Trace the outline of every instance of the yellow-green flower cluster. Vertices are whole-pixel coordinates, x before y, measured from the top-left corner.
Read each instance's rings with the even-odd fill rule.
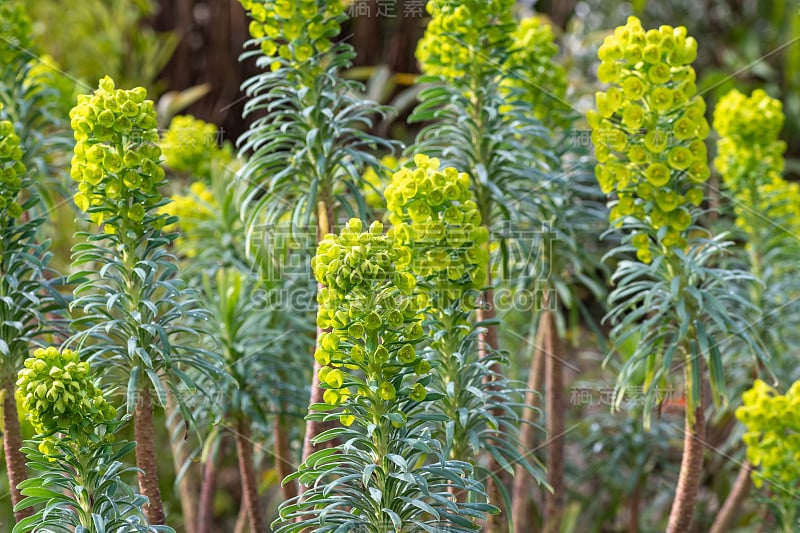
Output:
[[[756,380],[753,388],[742,394],[743,406],[736,410],[736,417],[746,426],[746,432],[743,436],[743,440],[747,447],[747,456],[752,465],[760,468],[752,474],[754,484],[759,488],[764,480],[786,486],[795,486],[800,479],[800,381],[794,383],[785,395],[778,394],[776,390],[760,380]]]
[[[257,40],[264,54],[270,57],[278,56],[293,64],[302,64],[317,55],[327,52],[331,47],[331,38],[339,33],[341,20],[346,6],[342,0],[240,0],[241,5],[249,12],[251,20],[249,27],[250,34]],[[275,62],[272,69],[280,68],[280,62]]]
[[[748,97],[734,89],[721,98],[714,112],[713,124],[720,137],[717,143],[717,155],[714,162],[726,185],[737,200],[734,208],[737,215],[736,224],[744,230],[752,233],[765,219],[794,233],[800,231],[800,197],[797,184],[787,182],[781,177],[784,167],[783,154],[787,145],[778,138],[784,121],[781,102],[768,96],[763,90],[756,90]]]
[[[166,166],[176,171],[188,173],[196,177],[205,177],[209,173],[212,159],[222,152],[218,145],[218,131],[217,126],[187,115],[181,115],[173,118],[167,131],[161,141],[161,148]]]
[[[121,228],[140,229],[148,211],[162,200],[158,188],[166,175],[160,165],[161,153],[154,106],[152,101],[146,99],[146,90],[140,87],[130,90],[115,89],[113,79],[106,77],[99,81],[99,88],[91,95],[79,95],[77,105],[69,112],[76,142],[71,170],[71,177],[78,182],[78,192],[74,195],[75,204],[97,224],[106,223],[106,231],[112,233]]]
[[[427,9],[432,18],[428,24],[424,35],[418,44],[416,56],[420,63],[423,73],[442,77],[448,80],[464,77],[468,68],[479,68],[490,63],[495,56],[494,49],[499,45],[504,49],[513,20],[512,10],[514,5],[514,0],[467,0],[462,2],[451,0],[434,0],[428,2]]]
[[[385,192],[390,221],[394,224],[390,233],[401,250],[407,250],[412,254],[408,260],[414,273],[433,282],[440,289],[459,287],[463,290],[470,288],[481,288],[486,281],[488,258],[484,245],[488,240],[488,231],[481,223],[481,217],[471,190],[469,176],[451,167],[441,169],[439,160],[418,153],[414,158],[416,168],[404,168],[395,173]]]
[[[523,99],[530,103],[537,118],[548,123],[559,122],[559,116],[568,109],[564,101],[567,85],[566,70],[554,61],[558,51],[551,25],[544,19],[535,16],[522,19],[512,35],[511,52],[506,62],[506,66],[513,74],[504,80],[503,87],[520,91]]]
[[[699,206],[703,199],[702,185],[710,176],[704,140],[709,132],[704,101],[697,93],[694,69],[690,66],[697,54],[697,41],[687,36],[685,27],[663,26],[645,31],[637,18],[629,17],[628,22],[606,38],[598,52],[601,63],[598,69],[598,80],[612,85],[607,91],[596,93],[597,110],[587,113],[597,160],[596,176],[604,194],[616,193],[617,201],[610,214],[611,223],[620,223],[629,216],[650,230],[633,234],[632,241],[642,262],[652,261],[652,244],[659,244],[662,251],[685,247],[687,232],[693,221],[690,206]]]
[[[0,220],[8,217],[17,218],[22,214],[22,208],[16,199],[22,187],[23,175],[26,169],[21,160],[23,156],[19,138],[14,131],[13,125],[10,121],[2,120],[0,124]]]
[[[26,51],[31,49],[32,33],[31,21],[24,8],[24,3],[17,0],[0,0],[0,64],[8,69],[4,75],[16,75],[16,70],[8,67],[21,59],[27,59]]]
[[[19,371],[16,384],[18,395],[34,429],[39,434],[49,436],[58,432],[67,434],[84,436],[92,434],[96,426],[112,421],[117,416],[114,407],[106,401],[101,390],[95,385],[89,364],[80,360],[79,353],[68,349],[60,350],[54,347],[35,350],[32,357],[25,360],[23,369]]]
[[[415,277],[399,267],[401,256],[409,254],[384,234],[382,225],[375,221],[367,231],[362,231],[362,222],[352,218],[338,235],[327,235],[320,243],[312,264],[316,280],[323,285],[318,292],[318,327],[331,330],[321,335],[314,357],[321,366],[318,377],[325,388],[324,401],[332,405],[342,405],[340,421],[349,427],[355,419],[348,409],[349,402],[359,402],[389,413],[392,423],[403,425],[406,416],[394,407],[402,398],[420,402],[426,397],[426,389],[419,379],[430,371],[430,365],[416,353],[415,345],[424,334],[418,317],[425,300],[414,297]],[[358,369],[364,379],[346,371]]]

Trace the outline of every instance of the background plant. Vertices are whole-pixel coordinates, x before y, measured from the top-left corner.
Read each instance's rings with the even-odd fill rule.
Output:
[[[261,51],[247,53],[243,57],[258,55],[257,65],[271,69],[249,80],[243,87],[250,98],[245,108],[245,114],[265,112],[239,140],[241,153],[251,155],[239,175],[248,185],[243,201],[243,214],[247,214],[248,241],[258,228],[269,234],[287,222],[291,233],[316,235],[318,241],[336,226],[337,212],[365,217],[366,207],[358,185],[365,167],[379,165],[374,151],[391,149],[392,143],[364,132],[378,106],[351,94],[360,87],[358,83],[341,79],[337,73],[352,64],[353,48],[345,43],[331,43],[343,20],[344,5],[337,1],[314,0],[294,4],[287,2],[243,2],[251,17],[250,32]],[[320,432],[319,421],[311,418],[306,428],[302,457],[307,458],[313,450],[312,438]],[[318,380],[319,365],[315,362],[312,374],[310,404],[320,403],[322,394]]]
[[[453,531],[479,531],[476,521],[495,509],[491,505],[472,501],[471,493],[483,498],[482,486],[471,479],[471,467],[467,462],[445,459],[440,443],[431,435],[425,421],[440,418],[421,409],[425,402],[441,401],[441,396],[428,393],[431,365],[417,353],[415,346],[424,335],[419,319],[421,301],[413,295],[417,280],[406,270],[412,251],[384,234],[382,225],[376,221],[364,233],[359,219],[351,219],[339,235],[329,235],[321,242],[313,266],[316,280],[325,286],[319,293],[318,326],[331,331],[323,335],[314,356],[321,366],[319,377],[325,388],[324,403],[311,406],[310,418],[338,419],[340,425],[321,434],[314,440],[322,442],[338,439],[341,444],[313,453],[290,478],[311,486],[297,499],[283,504],[281,518],[285,521],[276,531],[300,531],[310,527],[322,531],[367,529],[371,531],[446,528]],[[454,487],[462,496],[453,499],[449,489]]]
[[[758,89],[748,97],[734,89],[721,98],[714,112],[714,128],[719,135],[715,164],[732,199],[737,233],[745,242],[743,258],[745,265],[762,283],[745,287],[742,296],[752,303],[755,311],[750,320],[754,334],[760,338],[771,355],[776,375],[787,376],[791,381],[794,370],[791,353],[796,329],[795,312],[799,292],[795,282],[798,224],[800,217],[800,192],[797,185],[783,180],[785,143],[778,139],[784,120],[781,103]],[[728,528],[748,491],[751,466],[746,459],[716,522],[714,533]],[[747,389],[752,383],[752,377],[742,385]],[[762,369],[754,368],[750,376],[760,373]]]
[[[524,391],[517,385],[507,381],[504,375],[505,358],[495,352],[479,358],[477,331],[470,319],[486,277],[487,253],[484,246],[489,237],[487,228],[482,225],[467,174],[450,167],[440,169],[438,160],[419,154],[414,157],[415,167],[406,167],[395,173],[385,192],[394,239],[411,251],[410,268],[429,301],[422,326],[431,340],[427,353],[433,370],[430,388],[442,397],[431,405],[430,410],[443,416],[442,422],[434,427],[433,435],[442,442],[450,458],[475,464],[477,479],[497,478],[497,473],[483,467],[477,460],[481,452],[488,452],[501,467],[509,471],[517,464],[541,484],[544,479],[541,466],[528,458],[520,448],[518,439]]]

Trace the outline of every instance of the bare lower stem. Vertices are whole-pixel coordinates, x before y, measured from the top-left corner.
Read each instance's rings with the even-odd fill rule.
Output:
[[[222,454],[222,448],[225,442],[221,441],[217,443],[217,450],[212,449],[203,467],[203,475],[200,496],[198,519],[197,518],[198,526],[197,533],[212,533],[213,527],[213,518],[214,498],[216,490],[217,472],[217,456]]]
[[[154,441],[153,409],[150,387],[144,387],[140,390],[134,411],[134,432],[136,443],[136,464],[139,469],[138,476],[140,493],[148,498],[149,502],[144,508],[146,517],[150,525],[162,525],[166,523],[160,492],[157,469],[157,460]]]
[[[547,449],[547,475],[548,483],[554,491],[545,495],[544,526],[545,533],[560,533],[563,508],[564,484],[564,418],[565,414],[563,394],[563,364],[560,358],[561,352],[556,333],[553,313],[549,312],[548,317],[551,323],[550,328],[551,349],[545,358],[546,401],[545,410],[547,435],[549,439]]]
[[[702,398],[700,404],[695,410],[694,417],[694,423],[692,423],[689,410],[686,411],[684,446],[680,471],[676,493],[669,519],[667,533],[689,533],[692,522],[702,475],[705,431],[705,424],[703,403]]]
[[[751,476],[752,468],[749,461],[745,460],[729,493],[708,533],[724,533],[728,531],[741,507],[741,505],[751,486]]]
[[[536,433],[533,425],[537,412],[532,408],[536,403],[541,382],[541,371],[546,354],[552,350],[549,329],[550,321],[548,317],[549,310],[545,309],[540,314],[529,371],[525,404],[528,408],[523,413],[522,422],[520,430],[520,451],[524,454],[532,453],[536,445]],[[530,487],[532,479],[524,467],[516,465],[512,491],[512,512],[514,533],[533,533],[535,529],[532,521]]]
[[[253,456],[253,450],[250,438],[250,422],[241,417],[237,423],[236,440],[236,447],[239,460],[239,467],[242,484],[243,500],[246,506],[251,533],[265,533],[265,528],[263,522],[261,510],[258,500],[257,481]]]
[[[7,472],[11,494],[12,504],[16,505],[24,498],[16,486],[27,478],[25,457],[21,450],[23,444],[22,439],[15,396],[14,383],[12,379],[4,379],[2,386],[4,395],[3,402],[3,442],[7,467]],[[22,510],[13,512],[17,522],[33,514],[32,506]]]

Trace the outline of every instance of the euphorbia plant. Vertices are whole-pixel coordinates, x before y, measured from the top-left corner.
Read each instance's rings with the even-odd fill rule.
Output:
[[[338,0],[241,0],[252,19],[249,30],[260,50],[246,53],[243,57],[258,56],[257,65],[265,70],[242,85],[249,98],[245,106],[245,115],[258,114],[251,127],[239,140],[240,151],[250,157],[239,174],[248,185],[241,210],[246,217],[248,238],[257,232],[273,233],[283,225],[292,234],[312,234],[318,242],[335,227],[338,213],[365,218],[367,209],[359,187],[365,168],[380,166],[374,151],[392,148],[392,143],[372,135],[363,127],[371,125],[371,116],[380,107],[358,97],[360,84],[339,78],[339,71],[351,65],[354,54],[352,47],[344,42],[332,43],[344,18],[345,3]],[[302,455],[304,459],[315,449],[311,441],[321,430],[318,420],[308,420]],[[319,365],[314,362],[310,403],[320,403],[322,392],[318,380]]]
[[[634,336],[639,336],[635,351],[624,364],[618,377],[616,405],[621,404],[627,386],[643,386],[646,422],[657,397],[658,389],[668,382],[675,362],[683,372],[687,398],[684,447],[678,485],[667,528],[670,533],[690,531],[702,470],[705,428],[704,384],[710,381],[715,403],[726,401],[724,370],[718,343],[736,335],[766,361],[766,357],[750,336],[744,321],[734,310],[748,305],[731,290],[731,282],[749,278],[746,273],[718,268],[709,265],[726,245],[720,238],[710,238],[696,223],[703,196],[702,185],[709,175],[704,140],[710,130],[704,117],[705,103],[696,93],[694,68],[690,67],[697,53],[697,42],[682,28],[663,27],[645,31],[638,19],[632,17],[605,40],[598,52],[601,61],[597,77],[612,87],[596,94],[597,110],[588,114],[597,161],[596,175],[603,191],[611,197],[610,223],[624,231],[623,244],[612,252],[619,256],[635,250],[638,261],[622,257],[612,278],[616,285],[609,299],[613,308],[606,318],[615,324],[611,337],[617,345]]]
[[[522,392],[495,370],[504,368],[505,360],[497,351],[478,358],[477,331],[471,319],[486,277],[488,229],[482,225],[468,175],[451,167],[440,169],[438,159],[419,154],[414,157],[415,165],[396,172],[385,192],[393,236],[396,242],[410,250],[410,271],[417,277],[419,290],[428,300],[422,324],[430,339],[429,360],[434,368],[429,388],[442,396],[429,409],[446,417],[433,427],[433,433],[444,445],[451,458],[476,464],[478,478],[493,478],[497,473],[479,467],[478,454],[485,450],[501,464],[518,464],[539,481],[543,480],[542,470],[517,449]]]
[[[427,8],[432,17],[416,51],[424,77],[419,81],[431,84],[420,92],[420,103],[410,120],[429,122],[418,135],[415,151],[439,157],[443,163],[469,175],[482,224],[489,228],[497,221],[514,223],[520,213],[538,213],[540,209],[536,192],[552,159],[548,132],[536,117],[531,104],[541,102],[541,92],[528,90],[525,77],[520,75],[530,58],[520,49],[521,55],[514,56],[518,46],[513,37],[525,39],[526,29],[520,28],[516,34],[511,1],[505,0],[456,2],[451,0],[437,0],[428,3]],[[491,264],[486,253],[487,285],[476,313],[485,328],[480,337],[482,355],[498,350]],[[492,460],[489,468],[505,478],[512,473],[512,467],[501,466]],[[489,491],[494,502],[499,503],[502,499],[502,488],[490,482]],[[506,521],[496,517],[489,526],[489,530],[505,530]],[[488,252],[491,246],[488,242],[483,245]]]
[[[319,294],[318,326],[331,330],[323,335],[314,357],[320,365],[319,378],[325,388],[324,403],[313,405],[310,419],[337,420],[340,424],[315,438],[319,443],[338,439],[339,445],[313,453],[290,478],[311,486],[296,500],[283,503],[280,512],[284,523],[275,531],[394,531],[421,530],[474,531],[480,529],[475,521],[494,509],[491,505],[463,500],[472,493],[481,496],[482,486],[471,480],[472,467],[466,462],[445,459],[441,445],[427,429],[427,421],[438,416],[426,414],[425,404],[442,400],[439,395],[428,393],[431,365],[417,353],[415,345],[423,338],[419,305],[426,300],[415,297],[415,277],[406,270],[412,258],[411,249],[383,234],[382,224],[375,222],[364,233],[359,219],[351,219],[339,235],[328,235],[320,244],[313,265],[315,277],[324,287]],[[463,498],[454,499],[448,490],[454,487]]]
[[[158,482],[153,420],[153,393],[162,406],[166,404],[167,390],[180,381],[192,388],[193,382],[186,372],[189,367],[211,375],[221,376],[217,362],[207,351],[176,343],[176,335],[198,335],[197,331],[184,325],[185,321],[205,316],[176,275],[176,261],[167,248],[177,234],[163,232],[162,228],[175,219],[158,210],[166,201],[159,191],[165,175],[159,164],[160,152],[154,107],[143,88],[128,90],[116,89],[112,80],[106,76],[93,94],[81,96],[71,115],[76,142],[71,174],[78,183],[75,203],[99,229],[96,233],[78,232],[81,242],[75,245],[73,265],[79,270],[69,279],[77,284],[71,308],[84,313],[71,323],[77,331],[71,342],[86,344],[84,349],[107,375],[126,383],[126,411],[133,414],[140,492],[150,500],[145,510],[150,524],[165,524]]]
[[[142,508],[147,500],[133,491],[121,477],[133,473],[134,469],[123,465],[120,461],[136,444],[116,440],[115,435],[123,424],[116,416],[117,412],[104,396],[87,362],[81,361],[78,352],[50,347],[36,350],[26,361],[17,381],[18,393],[37,436],[33,440],[37,447],[24,448],[30,468],[39,471],[39,475],[20,484],[20,488],[26,497],[16,508],[27,509],[42,505],[34,515],[18,522],[13,531],[19,533],[30,531],[78,531],[87,533],[172,532],[171,528],[164,526],[152,527],[147,524]]]

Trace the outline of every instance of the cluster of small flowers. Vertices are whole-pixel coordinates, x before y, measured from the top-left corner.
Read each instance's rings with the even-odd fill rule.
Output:
[[[173,118],[168,129],[161,139],[161,149],[165,165],[171,169],[180,172],[185,172],[197,178],[204,177],[210,173],[211,160],[225,154],[218,146],[218,130],[216,125],[195,118],[187,115],[180,115]]]
[[[270,57],[278,56],[288,62],[301,65],[316,55],[326,53],[331,47],[331,38],[339,33],[341,20],[346,7],[346,2],[339,0],[239,0],[252,19],[249,26],[250,33],[258,42],[263,53]],[[275,70],[281,67],[281,62],[274,62],[271,67]]]
[[[385,191],[389,218],[393,225],[390,234],[404,254],[406,249],[411,255],[407,261],[403,257],[402,264],[409,263],[414,274],[433,282],[441,289],[458,286],[462,290],[470,288],[481,288],[486,280],[486,266],[488,262],[488,254],[483,246],[488,240],[488,231],[481,223],[481,217],[471,189],[469,176],[450,167],[439,170],[440,160],[418,153],[414,158],[416,168],[404,168],[395,173]]]
[[[546,123],[559,123],[559,116],[567,111],[568,107],[564,102],[567,85],[567,77],[565,68],[554,61],[558,51],[551,25],[544,19],[535,16],[522,19],[512,35],[511,53],[506,61],[506,66],[513,72],[512,76],[504,79],[503,86],[508,89],[519,91],[522,99],[530,104],[535,116]]]
[[[31,49],[32,31],[31,21],[25,10],[24,3],[18,1],[0,0],[0,63],[6,67],[12,65],[20,60],[27,61],[26,51]],[[12,75],[16,75],[14,68],[8,68],[7,72]]]
[[[639,259],[644,262],[652,261],[653,240],[667,250],[686,247],[686,233],[694,220],[688,205],[699,206],[703,199],[702,185],[710,176],[704,140],[709,133],[704,100],[696,94],[695,73],[690,64],[696,57],[697,43],[692,37],[686,37],[686,28],[665,26],[645,31],[637,18],[629,17],[628,22],[606,38],[598,52],[601,63],[598,69],[599,81],[613,85],[606,91],[596,93],[597,110],[587,113],[597,160],[596,176],[604,194],[616,193],[617,201],[610,213],[611,223],[620,223],[629,216],[651,230],[634,234],[631,238]]]
[[[717,142],[717,155],[714,162],[726,185],[738,201],[734,207],[737,216],[736,224],[745,231],[753,232],[760,221],[766,219],[793,233],[800,230],[800,190],[797,184],[788,182],[781,177],[784,167],[783,155],[787,144],[778,138],[784,121],[781,101],[768,96],[764,91],[756,90],[748,97],[734,89],[721,98],[714,112],[713,126],[720,136]]]
[[[26,170],[21,160],[23,156],[19,138],[14,131],[13,124],[9,121],[2,120],[0,124],[0,219],[8,217],[17,218],[22,214],[22,206],[16,201],[23,184],[23,176]]]
[[[404,397],[416,402],[424,400],[427,393],[424,384],[408,376],[425,376],[430,370],[430,364],[418,355],[414,346],[422,337],[423,331],[420,322],[420,301],[414,298],[415,278],[409,273],[397,269],[398,250],[383,232],[382,224],[375,222],[363,233],[360,219],[351,219],[339,235],[329,235],[320,243],[312,264],[317,281],[324,285],[318,293],[318,327],[332,329],[320,336],[318,347],[314,355],[321,367],[318,377],[326,389],[323,398],[327,404],[344,406],[339,418],[342,424],[349,426],[356,420],[347,407],[366,402],[372,405],[382,405],[389,410],[389,418],[396,426],[405,424],[405,415],[400,411],[391,412],[391,406]],[[363,371],[363,380],[347,372],[356,369]]]
[[[112,421],[116,416],[116,411],[112,405],[106,401],[101,390],[95,385],[88,362],[81,361],[78,353],[68,349],[60,351],[54,347],[35,350],[32,357],[25,360],[23,369],[19,371],[16,386],[22,404],[35,431],[40,435],[51,436],[58,431],[72,435],[87,436],[93,434],[95,427]],[[45,444],[44,453],[50,446]]]
[[[742,394],[743,406],[736,410],[735,415],[745,426],[747,431],[743,436],[743,440],[747,447],[747,459],[760,470],[752,473],[754,484],[759,488],[764,480],[786,486],[795,486],[800,478],[800,381],[794,383],[784,395],[778,394],[776,390],[758,379],[752,388]]]
[[[495,56],[493,48],[508,41],[508,34],[513,25],[512,11],[515,0],[469,0],[462,2],[451,0],[434,0],[427,3],[427,11],[432,17],[421,40],[418,44],[416,55],[425,74],[443,77],[446,81],[463,77],[469,67],[479,67],[492,61]]]
[[[154,106],[152,100],[146,100],[146,90],[140,87],[130,90],[115,89],[112,78],[104,77],[99,83],[98,89],[91,95],[79,95],[77,105],[69,112],[76,142],[71,170],[71,177],[78,182],[78,192],[74,195],[75,204],[97,224],[105,223],[106,231],[112,233],[121,227],[140,227],[148,211],[162,200],[158,188],[166,175],[160,165],[161,153]]]

